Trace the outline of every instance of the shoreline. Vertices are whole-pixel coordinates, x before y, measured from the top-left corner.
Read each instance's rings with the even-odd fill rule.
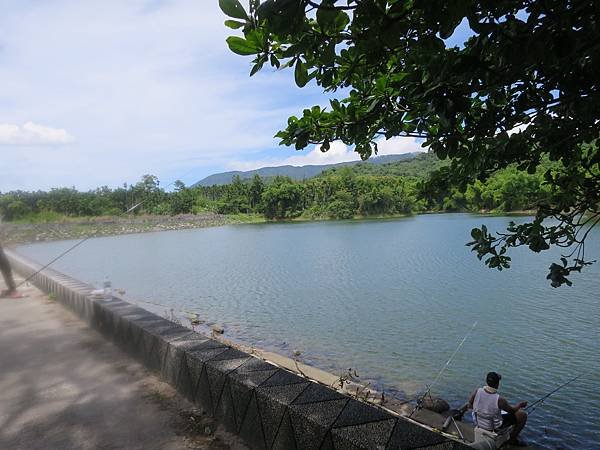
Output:
[[[279,223],[341,222],[394,220],[422,215],[441,214],[468,214],[493,217],[504,216],[512,216],[516,217],[534,215],[536,211],[514,211],[506,212],[484,211],[425,211],[416,213],[369,216],[358,216],[348,219],[318,218],[300,217],[284,220],[270,220],[258,215],[250,214],[225,215],[214,213],[188,214],[172,216],[152,215],[146,215],[123,217],[102,216],[94,217],[68,218],[64,220],[51,222],[0,222],[0,242],[7,247],[13,248],[17,246],[43,242],[100,237],[205,228],[229,225]]]
[[[199,319],[197,314],[180,310],[177,315],[172,308],[169,316],[166,305],[135,299],[125,293],[114,298],[119,298],[148,310],[172,322],[183,326],[197,333],[218,341],[227,346],[236,349],[291,372],[310,381],[330,388],[344,395],[366,404],[372,405],[396,416],[401,417],[429,430],[461,441],[461,436],[472,442],[474,438],[473,426],[468,422],[458,421],[447,430],[443,430],[444,423],[453,409],[440,413],[424,408],[413,411],[415,407],[412,399],[406,400],[397,398],[388,393],[379,391],[366,380],[361,380],[357,378],[347,378],[343,372],[339,375],[301,361],[300,354],[290,357],[272,350],[260,348],[228,336],[226,327],[214,322],[206,322],[202,319],[195,325],[191,325],[193,319]],[[443,399],[437,396],[432,398]]]
[[[442,433],[443,424],[446,422],[447,414],[442,414],[426,409],[421,409],[412,414],[414,407],[410,400],[401,400],[374,389],[367,382],[352,380],[341,382],[344,373],[337,375],[314,366],[301,362],[299,357],[290,358],[279,353],[251,346],[236,340],[229,339],[225,329],[216,323],[199,321],[197,326],[183,326],[219,341],[226,345],[237,349],[292,372],[306,379],[334,389],[354,399],[383,409],[393,414],[417,423],[430,430],[438,433]],[[143,304],[153,305],[159,309],[154,313],[175,323],[183,324],[182,319],[190,319],[183,310],[179,311],[182,315],[178,314],[174,316],[171,308],[171,317],[164,315],[159,311],[168,312],[167,306],[135,299],[123,293],[117,293],[117,297],[150,311],[154,309]],[[458,439],[462,434],[468,441],[473,439],[473,426],[467,422],[458,422],[444,433]]]
[[[56,222],[4,222],[0,224],[0,242],[9,247],[34,243],[86,238],[148,233],[154,232],[204,228],[247,223],[260,223],[255,216],[247,215],[222,215],[214,213],[191,214],[171,216],[149,215],[122,217],[94,217],[72,218]]]
[[[469,430],[471,427],[467,424],[456,424],[457,433],[450,430],[444,432],[439,426],[446,418],[426,410],[421,410],[412,414],[405,412],[401,412],[395,407],[393,402],[387,401],[375,402],[377,401],[370,401],[361,395],[355,394],[349,389],[347,390],[338,390],[350,399],[347,404],[353,414],[364,414],[368,418],[372,417],[373,411],[370,416],[368,411],[357,410],[357,406],[351,406],[350,402],[359,402],[366,403],[369,408],[379,409],[391,419],[386,420],[394,420],[397,424],[399,419],[393,419],[393,417],[403,417],[403,420],[428,430],[442,436],[446,439],[453,439],[457,441],[467,442],[472,434]],[[300,379],[295,383],[300,383],[301,386],[306,386],[313,383],[337,390],[335,385],[330,386],[328,382],[337,378],[328,373],[283,356],[277,354],[255,349],[251,352],[247,352],[245,348],[238,344],[226,340],[222,335],[223,329],[213,324],[212,327],[208,323],[203,328],[210,327],[214,333],[211,335],[202,331],[198,331],[188,327],[191,331],[195,331],[198,335],[220,341],[223,345],[222,349],[231,348],[238,349],[245,353],[247,358],[252,357],[263,360],[273,366],[277,367],[281,373],[289,372],[296,373],[294,380]],[[88,292],[82,293],[79,281],[57,272],[58,279],[51,278],[47,288],[50,289],[58,289],[62,291],[61,298],[61,302],[69,309],[73,309],[80,318],[86,320],[86,312],[81,312],[80,305],[76,306],[69,299],[78,295],[86,302],[92,302],[94,297],[93,292],[88,291],[91,286],[81,284]],[[112,328],[107,328],[111,320],[106,320],[102,313],[98,313],[98,315],[94,312],[90,315],[92,327],[103,334],[108,331],[116,332],[116,327],[113,322]],[[112,300],[116,301],[118,305],[117,308],[121,307],[122,303],[132,305],[132,303],[118,296],[113,296]],[[41,293],[50,302],[57,299],[52,294],[52,290]],[[181,324],[175,316],[171,315],[170,321],[174,323],[173,327],[179,331]],[[284,381],[283,384],[277,384],[273,386],[284,388],[291,385],[296,387],[296,384]],[[160,321],[159,316],[153,314],[147,317],[154,317],[154,319],[146,320],[148,323]],[[235,353],[224,360],[238,361],[234,358],[239,358],[238,354]],[[144,360],[144,364],[152,370],[156,371],[150,362]],[[159,371],[163,375],[163,379],[169,380],[169,375]],[[320,399],[320,403],[327,403],[327,399]],[[119,341],[123,344],[123,332]],[[391,433],[392,429],[381,432]],[[11,252],[13,258],[18,256]],[[102,304],[111,303],[105,300]],[[36,284],[33,289],[39,289]],[[167,338],[160,338],[165,342],[172,342],[163,340]],[[209,360],[215,356],[208,356]],[[79,287],[67,287],[76,285]],[[374,430],[376,434],[380,430]],[[66,287],[64,291],[60,288]],[[170,358],[174,360],[174,355]],[[98,307],[102,310],[103,306]],[[86,311],[91,310],[87,307]],[[91,308],[95,311],[97,308]],[[62,285],[63,282],[68,284]],[[127,321],[131,319],[123,319]],[[120,314],[116,312],[113,314]],[[156,351],[152,350],[151,353]]]

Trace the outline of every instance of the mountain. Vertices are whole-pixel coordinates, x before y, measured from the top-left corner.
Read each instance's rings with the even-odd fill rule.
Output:
[[[285,165],[287,166],[268,167],[247,171],[233,171],[215,174],[209,176],[192,185],[192,187],[201,186],[223,185],[231,183],[234,176],[238,176],[243,180],[252,178],[256,173],[263,178],[279,176],[286,176],[296,180],[301,180],[311,178],[316,176],[327,170],[346,166],[367,165],[381,165],[399,161],[405,161],[414,159],[419,153],[408,153],[406,154],[386,155],[369,158],[367,161],[357,161],[345,162],[334,164],[297,166]]]
[[[351,167],[350,169],[354,175],[391,176],[421,178],[427,178],[433,172],[449,164],[449,160],[439,160],[434,153],[414,153],[413,158],[379,164],[357,164]],[[334,167],[323,172],[320,176],[326,176],[339,169]]]

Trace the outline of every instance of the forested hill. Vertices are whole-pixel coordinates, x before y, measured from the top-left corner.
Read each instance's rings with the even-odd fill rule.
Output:
[[[408,154],[386,155],[373,157],[366,161],[355,161],[324,165],[288,166],[268,167],[247,171],[233,171],[216,174],[211,175],[203,179],[192,185],[192,187],[220,185],[230,184],[235,176],[239,176],[241,180],[247,180],[253,178],[255,174],[267,179],[279,176],[283,176],[288,177],[294,180],[302,180],[314,177],[329,169],[351,166],[377,166],[386,165],[394,162],[412,160],[419,154],[416,153],[406,153]]]
[[[448,161],[439,160],[433,153],[412,153],[410,158],[388,162],[372,164],[360,163],[356,164],[351,167],[351,171],[356,175],[396,176],[401,177],[428,178],[429,174],[443,166],[448,164]],[[319,176],[327,176],[341,169],[340,167],[333,167],[322,172]]]
[[[549,204],[554,194],[545,182],[544,173],[553,167],[549,161],[544,161],[533,175],[510,166],[494,173],[486,181],[476,180],[461,191],[443,177],[432,173],[449,162],[437,159],[435,155],[419,153],[403,160],[379,164],[361,163],[330,168],[316,176],[297,181],[285,176],[262,177],[257,173],[248,181],[235,176],[230,184],[188,187],[180,181],[175,182],[173,191],[164,191],[155,175],[144,175],[138,183],[113,189],[105,187],[82,193],[72,188],[63,188],[31,192],[16,191],[0,194],[0,217],[7,221],[57,221],[69,217],[119,215],[137,205],[133,214],[145,213],[158,215],[193,214],[205,212],[233,215],[242,214],[260,214],[269,219],[322,219],[326,218],[343,219],[440,211],[497,211],[534,210],[540,204]]]

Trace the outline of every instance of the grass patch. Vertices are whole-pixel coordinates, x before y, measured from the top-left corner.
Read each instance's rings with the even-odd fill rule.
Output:
[[[264,223],[268,221],[263,215],[250,213],[248,214],[241,213],[237,214],[229,214],[225,217],[232,223]]]

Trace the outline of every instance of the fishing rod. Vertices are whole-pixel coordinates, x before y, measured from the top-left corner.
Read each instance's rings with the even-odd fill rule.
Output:
[[[540,398],[531,404],[524,410],[528,411],[529,416],[551,396],[568,385],[580,378],[590,373],[591,371],[586,372],[582,373],[562,384],[544,396]]]
[[[428,385],[426,391],[417,401],[417,406],[413,409],[408,418],[411,418],[416,411],[422,409],[422,404],[425,399],[430,393],[432,388],[438,381],[444,372],[448,367],[469,336],[474,330],[477,325],[478,321],[475,321],[472,326],[470,330],[468,331],[450,357],[439,372],[431,384]]]

